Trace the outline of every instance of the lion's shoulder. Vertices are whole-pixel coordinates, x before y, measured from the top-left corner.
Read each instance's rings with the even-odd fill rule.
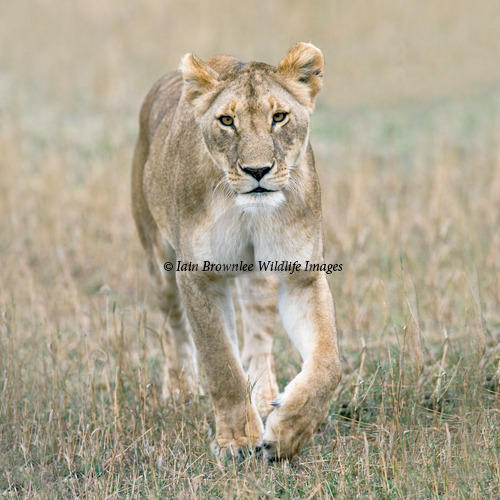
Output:
[[[182,94],[183,84],[183,80],[181,72],[177,70],[166,74],[157,81],[150,90],[145,99],[141,108],[140,119],[141,129],[146,133],[149,138],[153,137],[160,124],[164,119],[168,115],[172,116],[179,103]]]

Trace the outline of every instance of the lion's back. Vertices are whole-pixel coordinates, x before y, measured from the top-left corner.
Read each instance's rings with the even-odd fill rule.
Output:
[[[181,71],[175,71],[165,75],[156,82],[146,97],[141,110],[140,122],[141,128],[147,135],[151,139],[155,134],[159,126],[164,120],[171,123],[182,94],[183,82]],[[170,120],[165,120],[165,118],[170,118]]]

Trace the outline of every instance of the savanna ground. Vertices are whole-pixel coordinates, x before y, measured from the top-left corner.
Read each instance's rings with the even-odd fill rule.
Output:
[[[0,4],[0,494],[5,498],[327,498],[500,498],[500,81],[500,19],[495,1],[393,3],[269,1],[235,5],[224,2],[148,2],[24,0]],[[322,181],[327,262],[342,262],[344,271],[329,276],[336,301],[344,377],[332,402],[330,417],[301,455],[291,462],[269,464],[253,458],[239,464],[218,464],[208,453],[214,427],[210,401],[202,396],[160,401],[162,357],[161,322],[130,213],[129,173],[140,102],[155,78],[177,66],[181,54],[193,50],[204,58],[220,51],[275,64],[296,40],[312,41],[324,50],[327,62],[325,85],[312,122],[312,140]],[[281,388],[296,374],[301,361],[280,328],[275,341],[276,367]],[[421,338],[422,358],[413,346]]]

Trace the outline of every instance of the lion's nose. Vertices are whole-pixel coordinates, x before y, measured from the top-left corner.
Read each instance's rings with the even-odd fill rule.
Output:
[[[241,167],[242,170],[250,175],[258,181],[259,181],[270,171],[272,167],[265,166],[267,167]]]

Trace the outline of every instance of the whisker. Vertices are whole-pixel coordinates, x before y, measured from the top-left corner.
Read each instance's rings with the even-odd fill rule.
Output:
[[[212,194],[212,198],[217,194],[222,195],[224,198],[229,199],[233,197],[234,197],[234,191],[229,184],[227,179],[224,175],[213,190]]]

